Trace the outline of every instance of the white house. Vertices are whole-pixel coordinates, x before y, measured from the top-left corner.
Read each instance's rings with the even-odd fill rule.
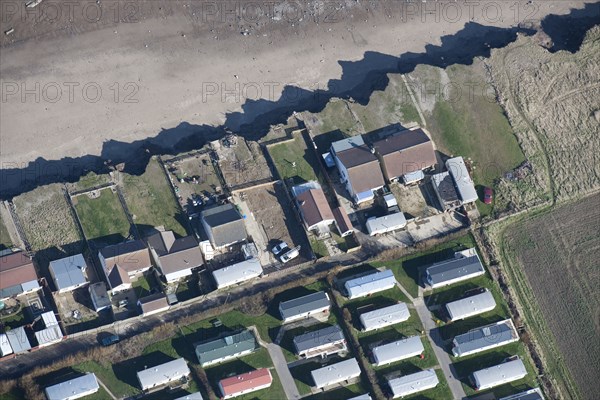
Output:
[[[424,352],[424,348],[420,336],[413,336],[390,343],[374,347],[372,350],[374,365],[378,366],[385,365],[420,355]]]
[[[263,270],[258,259],[254,258],[213,271],[212,273],[218,289],[230,286],[256,278],[262,275]]]
[[[176,282],[191,275],[194,268],[200,267],[205,263],[200,249],[199,244],[193,236],[189,236],[176,238],[173,231],[161,231],[147,238],[148,245],[158,270],[168,283]]]
[[[518,334],[511,319],[501,321],[477,328],[463,334],[459,335],[454,338],[452,352],[455,357],[462,357],[505,345],[519,340]]]
[[[322,388],[337,384],[360,376],[361,372],[359,365],[355,358],[349,359],[311,371],[311,375],[316,387],[318,388]]]
[[[169,362],[137,372],[137,377],[142,390],[147,390],[162,386],[172,382],[180,381],[190,375],[190,371],[186,362],[182,357]]]
[[[333,224],[335,220],[333,212],[320,185],[315,181],[311,181],[292,187],[292,191],[305,226],[308,231],[315,231],[319,235],[329,232],[329,227]]]
[[[408,320],[410,314],[407,305],[400,301],[399,303],[386,307],[367,312],[360,315],[360,319],[364,332],[378,329],[396,324]]]
[[[456,188],[463,205],[475,202],[478,198],[475,187],[464,161],[463,157],[456,157],[447,160],[445,164],[447,169],[455,182]]]
[[[87,396],[96,393],[99,389],[99,385],[96,377],[94,373],[89,373],[82,376],[54,385],[47,387],[45,391],[48,400],[72,400]]]
[[[451,321],[456,321],[464,319],[487,312],[493,310],[496,306],[495,300],[491,292],[487,288],[483,292],[458,300],[446,304],[446,310]]]
[[[347,295],[351,299],[367,296],[378,292],[390,289],[396,286],[397,282],[392,271],[390,270],[383,270],[346,281],[344,285]]]
[[[388,380],[388,384],[392,392],[393,398],[403,397],[406,396],[433,388],[437,386],[439,382],[436,372],[432,369],[426,370],[392,379]]]
[[[405,227],[407,223],[405,216],[402,212],[396,212],[380,217],[372,217],[367,220],[366,225],[368,232],[370,236],[374,236],[390,232],[401,229]]]
[[[526,369],[521,359],[517,357],[516,359],[510,361],[506,361],[500,364],[477,371],[473,372],[472,377],[473,384],[477,390],[483,390],[488,389],[511,382],[524,378],[527,374]]]

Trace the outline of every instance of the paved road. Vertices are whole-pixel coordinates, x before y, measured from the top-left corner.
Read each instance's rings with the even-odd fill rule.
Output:
[[[297,387],[288,367],[287,362],[280,346],[273,343],[267,343],[266,347],[270,355],[280,379],[288,400],[298,399],[302,398],[298,391]]]

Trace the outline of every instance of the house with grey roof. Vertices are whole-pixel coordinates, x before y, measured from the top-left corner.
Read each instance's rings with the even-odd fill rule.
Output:
[[[111,308],[112,306],[107,290],[105,282],[97,282],[89,285],[88,289],[92,303],[96,312]]]
[[[451,321],[457,321],[481,314],[493,310],[496,306],[496,302],[491,292],[487,288],[480,293],[469,296],[462,299],[447,303],[445,306],[449,317]]]
[[[5,333],[0,333],[0,357],[3,357],[9,355],[13,353],[12,347],[11,347],[9,341],[8,343],[8,338]]]
[[[511,360],[507,360],[500,364],[496,365],[480,370],[473,372],[471,379],[476,390],[485,390],[524,378],[527,374],[527,371],[522,361],[519,357],[516,357]]]
[[[7,330],[5,334],[14,354],[17,354],[29,351],[32,348],[24,327],[20,325],[20,327],[15,328],[8,331]]]
[[[199,245],[195,237],[191,236],[176,238],[173,231],[162,231],[148,237],[147,241],[156,266],[160,273],[165,279],[167,283],[174,282],[191,275],[194,268],[198,268],[204,264],[204,260]]]
[[[164,293],[161,292],[150,295],[139,299],[137,303],[141,311],[141,315],[146,316],[152,315],[158,313],[168,310],[170,307],[167,297]]]
[[[332,354],[336,354],[347,350],[346,340],[341,329],[338,325],[333,325],[318,330],[305,333],[294,337],[293,342],[296,352],[300,356],[306,358],[310,358],[319,356],[324,357]]]
[[[96,393],[99,389],[99,385],[96,377],[94,373],[89,373],[82,376],[66,381],[50,386],[45,389],[46,396],[48,400],[72,400],[87,396]]]
[[[451,211],[460,207],[462,203],[456,190],[452,177],[448,171],[445,171],[431,176],[431,185],[433,186],[434,192],[439,203],[442,211]]]
[[[457,157],[446,160],[446,167],[453,179],[459,196],[463,205],[475,202],[478,198],[475,187],[463,158],[461,157]]]
[[[515,394],[505,397],[500,398],[499,400],[544,400],[544,397],[540,388],[532,388],[519,393]]]
[[[379,271],[346,281],[344,285],[348,298],[352,299],[367,296],[382,291],[390,289],[396,286],[397,282],[393,273],[391,270],[382,270],[384,271]]]
[[[466,252],[456,253],[454,258],[433,264],[426,269],[425,278],[427,283],[434,289],[470,279],[484,274],[485,270],[474,248]]]
[[[137,376],[140,386],[143,391],[146,391],[161,387],[173,382],[182,382],[189,377],[190,371],[186,362],[182,357],[169,362],[142,370],[137,372]]]
[[[203,400],[203,398],[200,392],[194,392],[196,393],[187,394],[181,397],[174,399],[177,400]]]
[[[235,205],[229,203],[206,209],[201,212],[200,218],[203,227],[212,245],[216,249],[221,249],[236,243],[244,242],[247,238],[247,233],[243,219]]]
[[[72,256],[67,257],[57,260],[51,261],[49,265],[49,269],[57,290],[60,293],[72,291],[80,287],[84,287],[88,284],[87,273],[86,273],[88,266],[87,262],[82,254],[77,254]]]
[[[366,224],[367,230],[370,236],[374,236],[383,234],[404,228],[407,224],[407,220],[402,212],[395,212],[379,217],[372,217],[366,220]]]
[[[385,365],[420,355],[425,351],[420,336],[413,336],[389,343],[377,346],[372,349],[373,365],[378,366]]]
[[[200,343],[195,344],[195,352],[200,365],[204,367],[223,362],[231,359],[238,358],[251,353],[258,348],[257,340],[252,332],[248,330],[244,330],[236,333],[229,333],[224,336]]]
[[[455,357],[462,357],[505,345],[519,340],[519,336],[511,319],[501,321],[471,330],[469,332],[459,335],[454,338],[452,352]]]
[[[330,298],[326,292],[321,291],[279,303],[279,310],[281,317],[284,323],[295,321],[317,315],[328,315],[330,307]]]
[[[392,397],[395,398],[402,397],[427,390],[436,387],[440,382],[434,369],[426,370],[392,379],[389,379],[387,383],[392,393]]]
[[[359,318],[363,327],[363,331],[370,331],[393,325],[408,320],[410,314],[406,303],[400,302],[396,304],[371,311],[361,314]]]
[[[361,373],[359,365],[355,358],[352,358],[311,371],[311,375],[316,388],[322,388],[342,383],[358,377]]]

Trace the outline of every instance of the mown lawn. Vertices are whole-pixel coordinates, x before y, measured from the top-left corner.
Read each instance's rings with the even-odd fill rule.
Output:
[[[105,244],[112,244],[121,242],[130,236],[130,226],[119,200],[117,194],[110,189],[105,189],[100,191],[100,197],[92,199],[85,195],[81,195],[73,198],[73,202],[82,225],[86,236],[90,240],[96,240]]]
[[[134,217],[134,221],[141,235],[146,235],[154,226],[163,226],[168,230],[173,230],[177,235],[186,236],[186,227],[185,217],[181,212],[176,199],[173,195],[165,174],[157,159],[151,159],[148,164],[144,173],[140,176],[128,175],[124,175],[124,194],[129,210]]]
[[[279,174],[282,179],[286,179],[293,178],[295,183],[298,184],[309,181],[317,181],[318,161],[313,151],[308,149],[302,135],[295,135],[294,141],[277,144],[269,147],[269,152]]]
[[[127,397],[135,395],[141,392],[137,385],[134,381],[125,382],[115,375],[115,372],[110,364],[105,364],[100,361],[87,361],[80,364],[73,366],[74,370],[84,373],[93,373],[108,387],[114,395],[121,397]],[[134,376],[136,371],[133,371]]]

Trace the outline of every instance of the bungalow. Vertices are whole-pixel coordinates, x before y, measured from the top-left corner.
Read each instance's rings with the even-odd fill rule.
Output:
[[[372,400],[371,396],[367,393],[357,396],[347,400]]]
[[[200,392],[196,392],[194,393],[185,395],[174,400],[203,400],[203,398]]]
[[[458,193],[463,205],[466,204],[475,202],[478,198],[478,196],[473,181],[470,176],[468,170],[462,157],[457,157],[446,160],[446,167],[453,179]]]
[[[372,217],[367,220],[366,225],[369,235],[373,236],[390,232],[400,229],[404,228],[407,223],[405,216],[402,212],[396,212],[380,217]]]
[[[113,294],[131,288],[131,278],[141,274],[151,268],[152,264],[149,251],[145,243],[140,240],[134,240],[102,248],[98,253],[98,257],[108,283]]]
[[[143,316],[147,316],[162,312],[168,310],[170,307],[170,305],[165,294],[160,292],[139,299],[137,303],[141,310]]]
[[[388,386],[390,387],[392,394],[392,398],[402,397],[436,387],[440,383],[434,368],[426,370],[392,379],[388,379]]]
[[[375,366],[380,366],[392,363],[420,355],[424,352],[424,348],[420,336],[413,336],[375,347],[372,350],[373,358]]]
[[[8,331],[7,330],[5,334],[14,354],[24,353],[28,351],[32,348],[28,338],[25,330],[23,326],[19,327],[15,328]]]
[[[224,400],[257,391],[270,387],[273,381],[271,373],[268,368],[263,368],[261,369],[255,370],[242,374],[223,379],[219,382],[219,389]]]
[[[432,168],[436,165],[437,161],[432,142],[427,134],[420,128],[409,130],[404,130],[390,135],[380,140],[374,142],[373,146],[380,161],[385,179],[389,182],[397,180],[411,174]],[[413,181],[412,176],[409,180]]]
[[[230,334],[195,345],[195,352],[200,364],[203,368],[215,364],[246,355],[251,353],[257,349],[257,342],[253,333],[247,329],[239,332]]]
[[[101,311],[105,309],[109,309],[112,307],[111,302],[108,296],[105,282],[96,282],[98,283],[91,284],[88,289],[92,303],[96,312]]]
[[[212,274],[218,289],[224,288],[230,286],[256,278],[262,275],[263,270],[258,259],[253,258],[213,271]]]
[[[190,375],[190,371],[186,362],[183,358],[179,358],[157,366],[144,369],[143,371],[138,371],[137,376],[141,389],[144,391],[163,386],[173,382],[181,381],[185,379]]]
[[[518,334],[511,319],[508,319],[471,330],[469,332],[459,335],[454,338],[452,352],[455,357],[462,357],[505,345],[519,340]]]
[[[340,206],[334,208],[333,212],[335,223],[339,233],[343,237],[350,235],[354,232],[354,228],[347,213],[344,208],[340,204]]]
[[[235,206],[229,203],[222,205],[213,207],[202,211],[200,218],[203,227],[212,245],[216,249],[222,249],[236,243],[242,242],[247,239],[247,234],[242,217]]]
[[[340,174],[341,180],[345,185],[354,202],[358,204],[373,199],[375,191],[383,187],[385,183],[378,160],[374,153],[365,143],[362,136],[355,136],[349,138],[334,142],[331,147],[331,153],[333,157]]]
[[[292,191],[294,195],[299,211],[304,223],[305,227],[308,231],[316,231],[318,235],[328,233],[330,225],[334,223],[335,218],[329,204],[321,187],[316,181],[311,181],[306,183],[292,187]]]
[[[487,368],[472,373],[472,381],[476,390],[483,390],[488,389],[524,378],[527,374],[527,371],[521,359],[517,357],[515,359]]]
[[[462,203],[455,188],[453,180],[448,171],[432,175],[431,182],[442,211],[451,211],[460,207]]]
[[[333,364],[311,371],[311,375],[316,387],[318,388],[322,388],[341,383],[360,376],[361,372],[358,362],[354,357],[350,359]]]
[[[499,399],[500,400],[544,400],[544,397],[540,388],[533,388],[528,390]]]
[[[393,273],[391,270],[383,270],[385,271],[380,271],[357,278],[348,280],[344,285],[348,298],[352,299],[367,296],[377,292],[384,291],[395,287],[397,283]]]
[[[491,292],[487,288],[483,292],[454,301],[446,304],[446,309],[451,321],[455,321],[464,319],[487,312],[493,310],[496,306],[495,300]]]
[[[436,263],[426,269],[426,281],[432,288],[436,288],[445,286],[470,279],[484,274],[485,270],[477,254],[474,249],[469,249],[471,253],[455,253],[455,258]]]
[[[57,291],[60,293],[71,291],[88,284],[87,273],[88,264],[82,254],[76,254],[76,255],[49,262],[49,267],[50,273],[56,286]]]
[[[308,318],[315,315],[328,315],[330,307],[330,298],[326,292],[321,291],[279,303],[279,311],[284,324],[286,323]]]
[[[0,300],[4,300],[11,297],[34,292],[40,289],[36,272],[32,259],[23,252],[17,251],[0,257]]]
[[[193,236],[188,236],[176,239],[173,231],[162,231],[148,237],[147,242],[158,270],[165,279],[167,283],[175,282],[185,277],[192,275],[192,269],[202,266],[204,261],[199,244]]]
[[[45,391],[48,400],[72,400],[87,396],[96,393],[99,389],[99,385],[96,377],[94,373],[89,373],[82,376],[47,387]]]
[[[369,331],[378,329],[389,326],[408,320],[410,314],[407,305],[400,301],[399,303],[386,307],[367,312],[360,315],[360,320],[363,326],[363,331]]]
[[[298,355],[305,358],[310,358],[318,356],[324,357],[332,354],[336,354],[347,350],[346,340],[341,329],[338,325],[334,325],[315,331],[310,332],[296,336],[293,340],[294,346]]]

